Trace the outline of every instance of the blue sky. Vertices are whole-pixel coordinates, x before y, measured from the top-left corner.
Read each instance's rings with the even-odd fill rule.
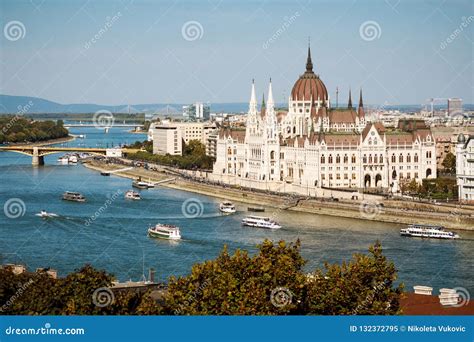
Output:
[[[76,1],[42,0],[20,1],[2,0],[0,7],[0,24],[3,30],[0,40],[0,94],[36,96],[62,103],[134,104],[139,103],[183,103],[195,101],[226,102],[247,102],[253,77],[261,97],[271,76],[277,102],[285,102],[296,79],[304,71],[308,40],[310,36],[314,68],[326,85],[334,104],[336,87],[339,87],[339,103],[346,102],[349,86],[356,92],[363,86],[365,102],[373,104],[422,104],[429,98],[461,97],[467,103],[474,103],[473,73],[474,3],[468,0],[438,1],[400,1],[396,0],[350,1],[153,1],[149,0],[121,1]],[[11,21],[19,21],[25,28],[20,27],[21,39],[6,31]],[[183,34],[183,26],[188,22],[197,29],[197,36]],[[375,36],[370,35],[370,27],[374,28]],[[360,28],[369,25],[367,33]]]

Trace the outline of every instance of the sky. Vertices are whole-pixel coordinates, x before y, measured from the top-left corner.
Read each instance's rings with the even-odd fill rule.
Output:
[[[120,1],[48,0],[1,0],[0,5],[0,23],[3,33],[0,37],[0,94],[40,97],[60,103],[93,103],[107,105],[151,103],[189,103],[197,101],[216,103],[249,101],[251,83],[254,78],[259,98],[267,89],[271,77],[276,102],[286,103],[294,83],[305,68],[308,40],[310,40],[314,68],[327,87],[333,105],[336,101],[336,88],[339,88],[339,104],[346,103],[349,87],[355,94],[362,86],[365,104],[425,104],[429,98],[461,97],[465,103],[474,103],[473,72],[474,2],[470,0],[430,1],[412,0],[298,1],[178,1],[124,0]]]

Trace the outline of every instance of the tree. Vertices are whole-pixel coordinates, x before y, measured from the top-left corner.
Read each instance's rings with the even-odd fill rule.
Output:
[[[344,262],[341,266],[336,264],[325,264],[325,272],[318,270],[313,274],[312,279],[307,285],[306,309],[309,314],[336,315],[388,315],[400,313],[399,299],[403,289],[402,283],[394,288],[394,282],[397,278],[396,270],[393,262],[388,262],[383,254],[381,244],[378,242],[369,248],[369,255],[355,254],[350,262]]]
[[[456,157],[453,153],[449,152],[445,155],[444,161],[443,159],[442,165],[444,169],[445,172],[449,174],[454,174],[456,171]]]
[[[169,313],[189,315],[247,315],[262,314],[266,315],[300,313],[300,305],[304,290],[305,278],[302,268],[305,262],[299,253],[300,245],[299,241],[288,245],[281,240],[277,245],[267,240],[259,248],[259,253],[251,258],[246,251],[237,250],[232,256],[228,254],[227,246],[216,259],[199,264],[195,264],[189,276],[174,278],[170,278],[166,302]],[[278,306],[273,305],[271,299],[272,291],[279,288],[286,289],[294,299],[286,305]]]

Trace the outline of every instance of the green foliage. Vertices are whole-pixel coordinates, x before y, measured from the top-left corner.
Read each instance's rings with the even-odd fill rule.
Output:
[[[187,144],[183,146],[183,156],[175,155],[160,155],[152,153],[152,145],[146,145],[146,142],[141,143],[137,142],[129,147],[134,148],[141,148],[145,147],[147,151],[142,151],[126,155],[130,159],[143,161],[176,167],[182,169],[212,169],[214,158],[206,155],[205,145],[197,140],[192,140]]]
[[[388,315],[400,313],[399,298],[403,290],[403,285],[394,288],[394,282],[397,278],[394,264],[387,261],[379,242],[369,248],[369,255],[355,254],[352,260],[341,265],[325,263],[325,272],[317,270],[307,285],[306,308],[308,314],[335,315]]]
[[[456,157],[453,153],[449,152],[445,155],[444,161],[443,159],[442,165],[444,169],[445,172],[449,174],[455,174],[456,170]]]
[[[423,179],[422,185],[419,191],[422,196],[426,198],[437,199],[443,200],[457,198],[458,196],[458,187],[456,183],[456,179],[454,178],[439,177],[435,179]]]
[[[265,241],[259,248],[260,252],[251,258],[246,252],[238,250],[231,257],[225,247],[217,259],[194,265],[189,276],[170,279],[166,301],[169,310],[174,314],[195,315],[244,315],[263,314],[267,315],[297,313],[299,312],[299,306],[296,301],[282,307],[277,307],[272,304],[270,298],[272,290],[279,287],[288,288],[293,294],[294,298],[302,298],[304,288],[305,276],[302,271],[304,261],[299,253],[300,243],[287,245],[282,241],[275,245],[269,241]]]
[[[63,123],[61,119],[56,122],[52,121],[34,121],[23,117],[15,116],[9,116],[7,117],[0,117],[0,143],[5,143],[34,142],[67,137],[69,133],[67,129],[63,127]]]

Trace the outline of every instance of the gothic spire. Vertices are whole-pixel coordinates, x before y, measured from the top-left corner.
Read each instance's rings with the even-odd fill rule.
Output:
[[[309,72],[313,72],[313,65],[311,57],[311,54],[310,45],[308,41],[308,53],[306,67],[306,71]]]
[[[352,104],[351,93],[351,89],[349,89],[349,93],[348,106],[349,109],[352,108]]]
[[[362,91],[362,89],[361,87],[360,92],[359,107],[363,107]]]
[[[256,113],[257,109],[257,104],[256,97],[254,80],[252,80],[251,95],[250,101],[249,104],[249,111],[253,113]]]
[[[263,92],[262,97],[262,103],[261,107],[264,108],[266,107],[265,102],[265,97]]]
[[[274,105],[274,102],[272,90],[272,86],[271,77],[270,80],[269,85],[268,96],[267,105],[269,109],[273,109]]]

